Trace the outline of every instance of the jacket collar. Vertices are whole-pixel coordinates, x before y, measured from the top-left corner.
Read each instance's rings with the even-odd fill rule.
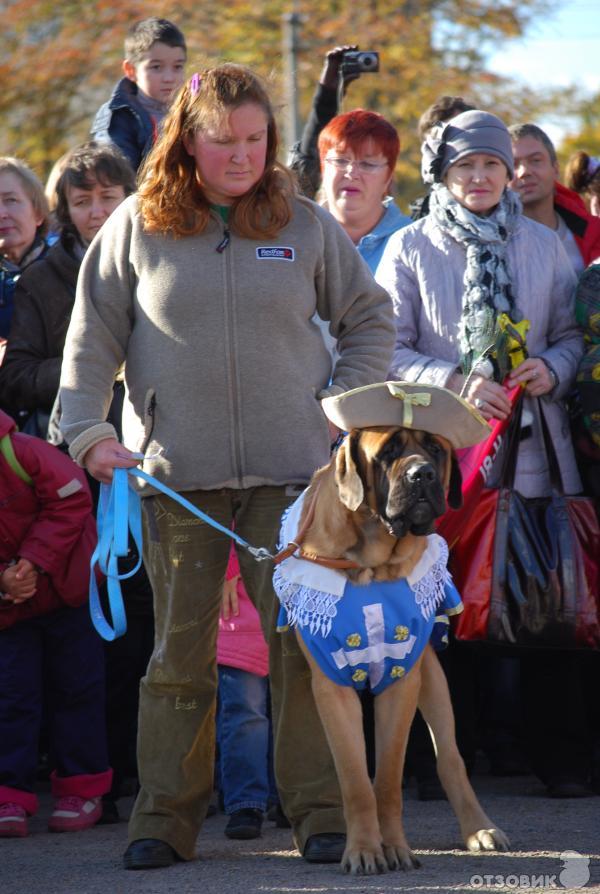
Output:
[[[588,219],[589,215],[583,201],[578,194],[571,190],[556,181],[555,188],[555,197],[554,206],[556,211],[562,218],[569,229],[580,239],[584,237],[589,223]]]
[[[372,241],[377,241],[388,237],[399,229],[411,223],[411,219],[402,213],[391,196],[387,196],[383,201],[385,212],[377,224],[371,232],[362,237],[358,244],[365,245]]]

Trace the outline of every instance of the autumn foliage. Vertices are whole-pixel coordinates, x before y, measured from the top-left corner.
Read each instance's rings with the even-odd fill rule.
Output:
[[[94,111],[106,99],[119,76],[124,32],[132,22],[154,14],[172,19],[184,31],[187,41],[190,73],[197,67],[223,58],[248,64],[271,79],[275,102],[283,106],[282,15],[290,11],[290,3],[272,0],[228,0],[228,4],[217,4],[212,0],[180,0],[176,7],[122,0],[64,0],[60,4],[43,0],[15,0],[3,4],[3,51],[0,63],[0,109],[3,125],[0,135],[0,153],[21,155],[43,176],[62,152],[86,138]],[[514,88],[508,75],[503,79],[485,70],[485,51],[495,42],[520,36],[534,18],[546,12],[553,0],[364,0],[360,2],[303,0],[294,6],[302,18],[297,73],[301,115],[306,116],[325,51],[338,43],[357,42],[364,49],[377,49],[381,55],[381,73],[365,76],[351,85],[344,108],[359,106],[380,110],[400,129],[403,147],[398,173],[404,199],[419,191],[416,121],[423,109],[442,93],[460,94],[515,121],[540,110],[540,98]]]

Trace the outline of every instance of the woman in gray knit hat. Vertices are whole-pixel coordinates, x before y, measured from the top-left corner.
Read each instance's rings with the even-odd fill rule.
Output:
[[[522,216],[519,198],[507,186],[514,173],[510,135],[502,120],[487,112],[472,109],[431,130],[422,146],[424,182],[431,183],[430,215],[391,236],[376,277],[392,296],[396,316],[397,340],[390,378],[440,385],[462,393],[487,419],[507,417],[511,407],[492,363],[484,356],[496,337],[498,315],[506,312],[513,321],[530,320],[527,343],[530,357],[511,373],[511,383],[522,382],[527,397],[542,397],[568,493],[580,490],[563,400],[571,386],[582,350],[582,341],[574,319],[572,295],[576,277],[556,233]],[[517,487],[527,496],[543,495],[549,486],[547,469],[541,459],[541,435],[534,419],[533,436],[522,443],[517,470]]]
[[[431,185],[430,215],[391,235],[376,277],[392,296],[397,330],[396,348],[389,378],[445,386],[460,393],[488,419],[505,418],[511,409],[497,366],[484,355],[495,341],[498,315],[506,312],[515,322],[525,319],[531,324],[527,335],[528,358],[510,373],[509,384],[522,383],[524,390],[523,416],[531,433],[519,441],[515,488],[528,498],[549,494],[550,483],[539,418],[538,397],[554,444],[566,493],[581,491],[564,400],[571,388],[584,345],[574,319],[573,292],[576,278],[557,233],[523,216],[519,199],[507,186],[514,172],[510,136],[502,120],[491,114],[473,109],[431,129],[423,145],[422,178]],[[529,702],[528,730],[531,734],[532,718],[537,717],[539,738],[558,743],[544,755],[533,745],[534,768],[548,786],[549,793],[561,796],[560,778],[582,785],[586,778],[584,745],[572,734],[579,727],[570,705],[561,699],[561,729],[546,730],[553,714],[540,706],[543,688],[539,682],[533,686],[540,708]],[[541,670],[546,664],[542,649],[535,660]],[[489,666],[485,673],[474,669],[475,676],[489,678]]]

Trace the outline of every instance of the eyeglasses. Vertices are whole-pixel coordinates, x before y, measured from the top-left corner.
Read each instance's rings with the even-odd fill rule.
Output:
[[[347,171],[356,167],[361,174],[374,174],[380,169],[388,166],[388,162],[377,163],[361,160],[354,160],[342,157],[326,157],[325,161],[330,164],[338,170],[343,171]]]

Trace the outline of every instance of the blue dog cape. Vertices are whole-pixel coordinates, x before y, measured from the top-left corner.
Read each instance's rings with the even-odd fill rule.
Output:
[[[365,585],[354,584],[341,572],[292,556],[276,567],[273,580],[274,589],[281,603],[279,627],[296,626],[307,648],[325,675],[338,684],[363,689],[368,685],[375,695],[408,673],[423,651],[439,624],[447,631],[448,615],[462,612],[462,603],[447,568],[448,550],[446,542],[437,534],[428,535],[426,550],[408,578],[391,581],[373,581]],[[282,519],[280,542],[285,545],[296,538],[304,497],[303,493],[288,509]]]

